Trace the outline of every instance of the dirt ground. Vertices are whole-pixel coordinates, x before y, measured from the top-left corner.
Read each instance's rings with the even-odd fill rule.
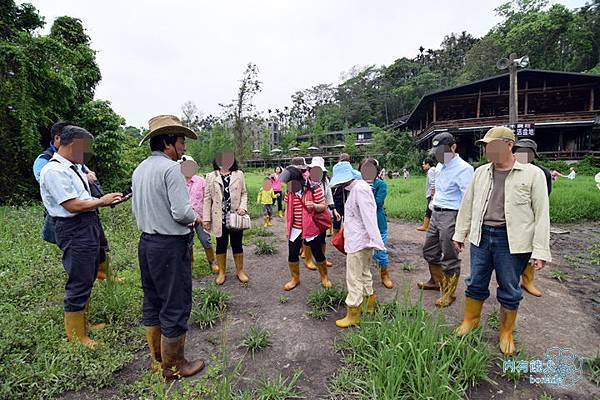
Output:
[[[340,356],[334,352],[334,342],[341,337],[342,331],[335,327],[334,321],[343,315],[342,307],[323,322],[307,316],[306,296],[320,284],[318,272],[301,267],[301,284],[292,292],[285,292],[282,287],[289,277],[287,266],[287,247],[283,232],[284,223],[276,217],[272,229],[275,235],[272,239],[279,252],[271,256],[256,256],[252,244],[245,248],[245,258],[250,284],[244,288],[235,277],[232,257],[228,256],[228,273],[224,289],[233,296],[226,313],[228,319],[225,328],[232,366],[243,359],[239,387],[250,386],[260,377],[291,376],[297,367],[303,371],[297,387],[307,399],[327,398],[327,383],[339,366]],[[598,266],[587,265],[579,268],[577,274],[572,273],[571,261],[565,256],[576,256],[585,253],[593,240],[598,241],[600,224],[561,226],[572,233],[552,237],[554,262],[536,275],[537,284],[544,294],[540,299],[526,294],[520,308],[516,333],[517,345],[525,350],[529,359],[541,359],[546,349],[554,346],[571,347],[579,357],[592,357],[600,350],[599,301],[600,272]],[[427,276],[427,268],[420,254],[425,234],[415,231],[415,224],[391,221],[389,228],[390,271],[396,287],[390,291],[383,287],[373,267],[375,290],[380,300],[388,301],[394,299],[402,285],[409,285],[411,299],[417,299],[419,292],[414,283]],[[500,376],[501,367],[494,364],[490,372],[495,384],[483,383],[469,392],[469,399],[536,399],[545,392],[557,399],[589,399],[600,398],[600,389],[585,379],[568,392],[530,384],[528,378],[519,381],[516,385]],[[209,359],[211,353],[218,352],[219,340],[223,327],[220,323],[211,329],[201,330],[192,326],[188,334],[187,357]],[[254,323],[272,332],[272,346],[252,356],[239,347],[241,336]],[[464,304],[464,280],[469,270],[468,248],[463,257],[463,267],[455,304],[443,311],[449,324],[457,324],[461,321]],[[345,284],[344,258],[329,245],[328,255],[335,265],[329,270],[331,281],[343,288]],[[148,355],[141,351],[139,359],[121,372],[122,380],[132,382],[142,374],[148,363]],[[484,306],[482,321],[498,306],[494,290]],[[436,292],[424,292],[423,303],[429,310],[435,310],[434,302],[437,296]],[[566,270],[569,274],[566,283],[561,283],[549,276],[554,269]],[[99,391],[102,399],[116,394],[113,390]],[[412,271],[404,271],[400,266],[404,262],[416,266]],[[490,343],[497,348],[497,334],[489,333]],[[91,394],[71,393],[68,398],[86,398]],[[207,277],[193,283],[197,286],[213,278]],[[285,304],[279,303],[282,296],[290,298]],[[579,275],[595,277],[582,280]]]

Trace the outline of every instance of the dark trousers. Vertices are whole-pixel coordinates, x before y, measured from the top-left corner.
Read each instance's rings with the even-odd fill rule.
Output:
[[[277,205],[278,211],[282,211],[283,209],[282,200],[282,192],[280,191],[276,191],[274,192],[277,196],[278,194],[277,201]]]
[[[427,197],[426,200],[426,208],[425,213],[426,217],[431,219],[432,213],[431,209],[429,207],[431,201],[431,197]]]
[[[143,323],[146,327],[160,325],[162,335],[172,339],[185,333],[188,328],[187,324],[191,311],[192,299],[191,255],[193,240],[193,233],[186,235],[163,235],[142,233],[138,247],[138,255],[141,273],[142,288],[144,293],[143,306]]]
[[[522,273],[529,261],[531,253],[515,254],[510,253],[506,228],[495,228],[483,226],[479,246],[471,245],[470,249],[471,263],[471,272],[469,277],[465,280],[467,287],[465,292],[466,296],[476,300],[484,301],[490,296],[489,285],[492,272],[495,271],[498,285],[496,294],[498,300],[505,309],[516,310],[523,297],[520,285],[520,280]]]
[[[223,223],[222,228],[222,233],[221,237],[216,237],[216,254],[226,254],[228,245],[230,244],[232,249],[232,254],[243,254],[243,230],[229,230]]]
[[[460,260],[457,252],[453,244],[452,237],[455,231],[455,224],[458,211],[434,211],[432,216],[423,247],[423,256],[428,263],[441,265],[444,271],[448,275],[460,274]]]
[[[101,229],[97,212],[85,212],[70,218],[54,218],[55,234],[57,244],[63,253],[62,262],[67,275],[67,281],[65,286],[64,307],[65,312],[75,312],[82,311],[89,300],[97,272],[100,259],[100,245]]]
[[[325,257],[323,253],[322,245],[325,239],[325,232],[310,241],[307,242],[302,239],[301,235],[293,242],[288,239],[288,262],[292,263],[299,262],[299,255],[301,248],[303,242],[311,248],[312,255],[317,263],[325,262]]]

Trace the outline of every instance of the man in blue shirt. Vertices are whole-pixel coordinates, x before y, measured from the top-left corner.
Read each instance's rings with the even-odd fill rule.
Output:
[[[424,290],[440,290],[442,295],[436,302],[437,307],[447,307],[453,303],[455,299],[454,294],[460,273],[460,260],[452,241],[454,233],[456,219],[461,202],[474,173],[473,167],[462,159],[456,152],[457,146],[455,138],[449,132],[444,132],[435,136],[432,142],[433,146],[432,151],[440,163],[436,168],[435,189],[431,205],[433,210],[423,249],[423,256],[428,263],[431,276],[429,282],[418,282],[418,287]]]
[[[97,344],[87,335],[87,308],[100,260],[100,250],[101,228],[97,211],[99,207],[110,205],[121,198],[121,193],[110,193],[96,200],[91,194],[90,187],[84,176],[81,166],[84,158],[84,153],[91,152],[92,135],[84,129],[76,126],[67,126],[62,131],[60,138],[61,146],[40,172],[40,184],[41,196],[45,207],[55,226],[56,242],[63,252],[63,265],[68,277],[65,287],[64,308],[64,321],[66,334],[69,341],[78,340],[86,347],[92,348]]]

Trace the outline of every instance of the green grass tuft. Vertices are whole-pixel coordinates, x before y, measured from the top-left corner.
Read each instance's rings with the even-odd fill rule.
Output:
[[[277,247],[273,244],[261,239],[255,241],[255,254],[260,255],[272,255],[277,253]]]
[[[308,313],[309,316],[316,319],[323,320],[327,319],[328,313],[330,311],[335,311],[338,306],[343,303],[347,295],[346,291],[335,286],[331,288],[319,288],[309,293],[307,300],[307,304],[311,309]]]
[[[271,334],[268,330],[260,328],[256,325],[252,325],[244,335],[240,346],[245,348],[253,354],[258,351],[262,350],[271,345]]]
[[[227,303],[230,299],[230,295],[211,282],[211,283],[201,287],[193,289],[192,294],[192,305],[191,320],[195,323],[202,329],[209,328],[215,325],[217,321],[226,309]]]

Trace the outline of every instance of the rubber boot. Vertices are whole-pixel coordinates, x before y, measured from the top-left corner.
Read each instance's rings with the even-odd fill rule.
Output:
[[[479,326],[482,307],[484,302],[479,300],[471,299],[473,298],[466,297],[465,304],[465,309],[464,318],[462,324],[456,329],[455,333],[460,336],[464,336],[474,329]]]
[[[267,216],[263,216],[263,226],[265,229],[268,225],[268,218]]]
[[[216,261],[214,251],[212,248],[207,248],[209,249],[204,249],[207,260],[211,267],[212,272],[214,273],[218,273],[219,271],[219,267],[217,262]]]
[[[165,379],[169,380],[178,379],[182,377],[187,377],[195,375],[203,369],[205,365],[203,360],[188,361],[184,356],[186,333],[176,338],[168,338],[161,335],[161,352],[163,375]]]
[[[541,291],[535,287],[534,283],[534,279],[535,269],[533,263],[534,262],[530,262],[525,269],[522,274],[521,287],[528,293],[536,297],[541,297],[542,295]]]
[[[367,313],[369,314],[373,314],[375,309],[375,304],[376,298],[375,294],[371,294],[373,295],[363,297],[363,305],[366,304],[367,304]]]
[[[96,278],[99,281],[104,281],[108,276],[108,280],[120,284],[124,283],[125,279],[122,277],[115,278],[110,267],[111,257],[110,259],[110,254],[106,253],[106,257],[103,262],[99,263],[98,270]]]
[[[279,210],[278,213],[279,218],[283,218],[283,211],[281,210]]]
[[[322,286],[325,288],[331,288],[332,284],[328,277],[327,270],[327,268],[325,262],[320,262],[322,263],[317,263],[316,266],[318,268],[320,276]]]
[[[305,246],[306,245],[302,244],[300,251],[299,257],[302,259],[306,258],[305,257],[304,250],[305,250]]]
[[[104,281],[106,278],[106,263],[108,259],[108,254],[107,257],[104,262],[99,263],[96,279],[96,280],[100,281]]]
[[[441,296],[436,302],[436,306],[440,308],[444,308],[449,306],[456,300],[455,293],[458,281],[458,275],[448,275],[444,274],[443,278],[441,278],[440,290]]]
[[[302,245],[304,252],[304,263],[306,267],[310,270],[316,270],[317,268],[313,260],[312,253],[310,246],[304,244]]]
[[[329,261],[326,257],[326,262],[325,260],[326,266],[327,268],[331,268],[333,264],[331,263],[333,262]],[[323,243],[322,246],[322,251],[325,256],[326,254],[326,250],[327,246],[326,243]]]
[[[515,345],[513,339],[513,332],[516,321],[517,315],[517,310],[508,310],[501,306],[500,315],[499,344],[501,352],[505,355],[509,356],[512,355],[515,350]]]
[[[226,260],[226,254],[218,254],[216,255],[216,259],[218,266],[218,274],[215,280],[216,285],[221,285],[225,282]]]
[[[156,325],[154,326],[145,326],[145,333],[150,353],[151,359],[151,368],[152,372],[157,372],[159,369],[162,361],[161,352],[161,338],[160,325]]]
[[[267,217],[267,226],[270,226],[268,227],[272,226],[271,220],[271,216],[267,216],[266,219]]]
[[[66,335],[69,342],[73,342],[74,340],[78,340],[83,345],[88,348],[93,349],[98,344],[88,336],[86,330],[86,323],[87,325],[85,310],[81,311],[73,312],[64,312],[64,323]]]
[[[353,307],[347,306],[347,312],[346,316],[342,319],[336,321],[336,326],[340,328],[346,328],[358,325],[360,322],[361,306]]]
[[[291,280],[283,286],[284,290],[289,291],[295,288],[300,282],[299,262],[289,262],[288,264],[291,276]]]
[[[380,268],[380,274],[382,283],[386,288],[390,289],[394,287],[393,283],[390,278],[388,269],[387,267],[385,268]]]
[[[425,231],[425,233],[428,229],[430,221],[430,218],[425,216],[422,224],[420,227],[416,228],[417,231],[421,231],[421,232]]]
[[[430,279],[426,282],[421,281],[417,283],[417,288],[424,290],[440,290],[439,282],[433,277],[437,276],[442,277],[443,275],[443,270],[441,266],[436,264],[429,263]]]
[[[236,266],[237,276],[240,282],[245,284],[250,280],[244,271],[244,258],[243,253],[238,253],[240,254],[235,254],[233,255],[235,266]]]

